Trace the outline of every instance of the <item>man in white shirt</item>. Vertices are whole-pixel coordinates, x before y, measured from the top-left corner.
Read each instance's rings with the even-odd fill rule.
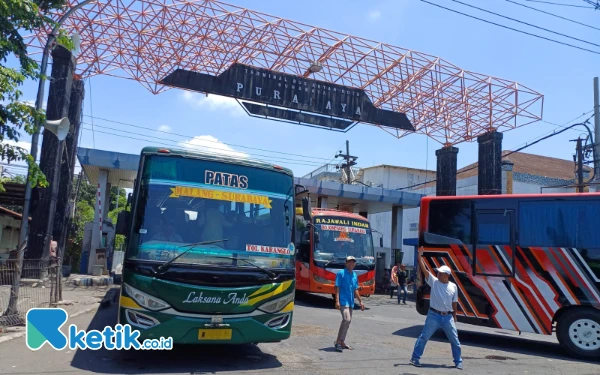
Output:
[[[458,300],[458,289],[455,283],[448,281],[452,272],[450,268],[444,265],[436,269],[438,277],[436,277],[428,271],[421,256],[421,268],[426,277],[427,284],[431,287],[430,298],[430,308],[421,334],[415,344],[410,363],[417,367],[422,367],[419,361],[423,353],[427,342],[439,327],[443,329],[450,343],[454,362],[457,369],[463,369],[461,354],[461,348],[455,323]]]

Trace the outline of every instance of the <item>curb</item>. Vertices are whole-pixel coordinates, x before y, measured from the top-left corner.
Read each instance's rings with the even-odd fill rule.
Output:
[[[18,332],[6,335],[7,336],[0,337],[0,344],[4,342],[10,341],[10,340],[22,337],[26,335],[26,331],[20,331],[22,332]],[[92,311],[98,309],[100,305],[98,304],[96,305],[89,306],[70,315],[69,314],[69,318],[75,317]]]

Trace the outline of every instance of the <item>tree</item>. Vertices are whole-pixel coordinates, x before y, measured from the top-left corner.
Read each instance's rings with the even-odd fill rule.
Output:
[[[29,175],[32,186],[47,187],[48,183],[44,175],[27,150],[18,145],[23,129],[27,134],[32,135],[36,129],[36,124],[43,124],[45,120],[45,111],[36,111],[34,106],[22,101],[23,92],[18,88],[28,79],[36,80],[40,78],[40,68],[36,61],[29,57],[26,44],[20,32],[32,32],[37,29],[46,29],[55,27],[55,23],[49,16],[50,10],[61,9],[65,4],[67,0],[1,0],[0,5],[0,159],[8,162],[19,161],[26,161],[29,167]],[[56,41],[72,51],[73,43],[61,30]],[[5,64],[12,55],[18,60],[19,68],[9,68]]]

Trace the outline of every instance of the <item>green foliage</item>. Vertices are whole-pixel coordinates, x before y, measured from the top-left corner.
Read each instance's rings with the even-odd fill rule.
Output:
[[[93,221],[97,202],[97,186],[89,184],[86,180],[82,180],[80,185],[76,204],[77,206],[75,216],[72,223],[72,230],[67,240],[66,249],[66,258],[70,263],[76,270],[79,265],[83,243],[84,228],[86,223]],[[112,187],[110,192],[108,216],[114,225],[116,224],[119,212],[125,209],[127,199],[125,189],[117,189],[117,187]],[[118,250],[122,248],[125,238],[118,234],[115,238],[114,250]],[[77,185],[77,178],[73,183],[74,189]],[[118,200],[118,209],[117,206],[117,198]]]
[[[49,12],[56,9],[61,9],[65,4],[67,0],[1,0],[0,5],[0,159],[8,162],[22,160],[26,161],[29,167],[30,182],[33,186],[48,187],[48,182],[44,175],[27,150],[18,145],[23,130],[31,136],[36,130],[36,125],[45,122],[45,114],[42,110],[36,111],[34,105],[22,101],[23,92],[18,88],[28,79],[38,80],[41,76],[40,68],[36,61],[28,56],[27,46],[21,34],[23,32],[30,34],[40,28],[51,30],[56,24],[49,16]],[[56,41],[72,51],[73,47],[73,41],[65,34],[64,30],[60,30]],[[13,56],[18,60],[20,68],[15,69],[4,66],[9,56]]]

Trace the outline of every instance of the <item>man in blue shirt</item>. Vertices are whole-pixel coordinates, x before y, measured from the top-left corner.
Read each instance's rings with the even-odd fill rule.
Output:
[[[362,311],[364,311],[364,305],[359,294],[358,289],[359,288],[357,276],[354,270],[356,263],[354,256],[348,256],[346,259],[346,268],[337,273],[335,286],[336,290],[336,309],[340,309],[342,316],[342,320],[337,339],[334,344],[336,351],[342,352],[345,349],[353,350],[353,348],[345,343],[347,332],[351,322],[354,304],[354,300],[356,297],[359,301]]]

